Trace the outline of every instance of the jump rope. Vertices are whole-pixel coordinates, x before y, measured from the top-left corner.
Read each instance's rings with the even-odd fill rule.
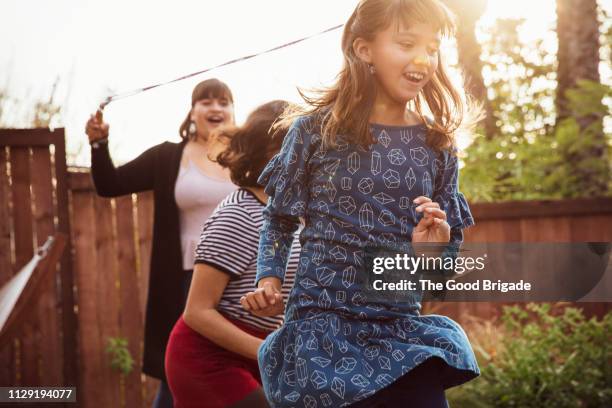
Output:
[[[96,118],[100,121],[102,121],[104,108],[111,102],[133,96],[155,88],[163,86],[190,78],[216,69],[250,59],[288,47],[338,29],[344,26],[341,24],[324,30],[319,32],[290,42],[271,48],[267,50],[252,54],[233,59],[212,67],[206,68],[171,80],[116,94],[106,97],[100,104],[96,112]]]

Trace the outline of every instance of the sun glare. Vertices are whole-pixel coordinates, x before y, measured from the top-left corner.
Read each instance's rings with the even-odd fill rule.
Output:
[[[485,25],[489,25],[493,23],[495,19],[502,18],[525,18],[525,22],[524,29],[521,33],[523,39],[529,41],[534,39],[543,37],[546,32],[553,27],[556,17],[556,2],[553,0],[515,0],[511,1],[503,0],[489,0],[487,9],[484,14],[481,23]]]

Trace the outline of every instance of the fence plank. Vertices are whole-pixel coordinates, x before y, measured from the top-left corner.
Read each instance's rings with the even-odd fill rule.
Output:
[[[0,146],[0,286],[7,282],[12,277],[11,244],[11,235],[12,219],[10,205],[10,190],[8,170],[8,152],[6,148]],[[15,371],[15,358],[13,346],[10,344],[0,349],[0,384],[11,385],[16,384]]]
[[[90,408],[104,406],[105,396],[107,392],[106,384],[101,377],[102,367],[104,363],[104,357],[100,351],[103,347],[100,334],[101,327],[97,318],[100,308],[103,308],[98,299],[98,281],[102,279],[103,271],[97,268],[98,254],[96,250],[96,227],[93,194],[86,192],[74,192],[72,196],[72,210],[71,235],[74,249],[73,266],[78,293],[77,299],[78,335],[78,340],[80,361],[79,382],[81,389],[79,393],[79,407]]]
[[[612,217],[603,215],[594,215],[587,217],[570,217],[569,222],[570,226],[569,227],[573,243],[574,242],[612,242]]]
[[[77,398],[79,398],[80,388],[78,381],[79,377],[77,347],[78,349],[77,317],[75,311],[74,286],[75,288],[74,275],[72,268],[72,252],[71,243],[69,240],[60,262],[61,311],[62,325],[63,355],[64,356],[63,369],[64,384],[75,386],[77,390]],[[58,231],[69,234],[70,230],[69,195],[64,132],[64,128],[54,130],[54,169],[56,184],[57,215]]]
[[[150,265],[150,258],[152,243],[152,230],[154,207],[152,191],[137,194],[137,215],[138,273],[140,284],[140,308],[143,319],[146,312],[146,306]],[[141,378],[143,389],[145,407],[151,406],[157,392],[159,385],[159,381],[143,374]],[[142,355],[144,351],[144,343],[141,342],[140,360],[142,361]],[[145,335],[143,330],[142,336]]]
[[[540,217],[538,218],[527,218],[521,220],[522,242],[572,242],[568,217]]]
[[[477,222],[490,219],[505,219],[516,218],[520,219],[538,217],[574,216],[578,215],[609,214],[612,207],[612,197],[600,197],[598,198],[583,198],[556,200],[509,201],[492,203],[479,203],[471,204],[470,208],[474,217]]]
[[[63,128],[54,129],[53,131],[48,128],[37,128],[35,129],[0,129],[0,146],[23,147],[27,148],[36,146],[40,147],[44,147],[55,143],[59,134],[63,139]]]
[[[94,203],[97,223],[96,234],[96,247],[98,255],[98,271],[99,275],[98,286],[98,321],[100,325],[100,342],[102,347],[98,352],[102,354],[104,363],[101,369],[101,374],[106,382],[105,402],[103,406],[120,407],[120,384],[121,380],[119,372],[111,368],[109,363],[110,357],[105,350],[110,338],[119,336],[119,299],[118,276],[116,257],[115,235],[113,225],[112,200],[102,198],[95,196]]]
[[[38,301],[38,318],[40,322],[40,342],[37,348],[40,352],[39,358],[41,378],[41,384],[63,386],[62,364],[63,358],[63,350],[60,341],[61,335],[58,316],[60,315],[59,303],[57,299],[56,281],[58,269],[56,265],[48,280],[40,283],[42,287],[40,291],[41,296]],[[34,200],[34,218],[37,241],[37,246],[44,244],[49,236],[53,235],[55,230],[52,176],[51,167],[51,155],[48,147],[34,147],[32,151],[32,174],[36,175],[32,180],[32,189]]]
[[[125,385],[125,403],[127,407],[135,407],[142,406],[141,361],[141,349],[140,345],[144,330],[139,298],[140,293],[137,269],[134,215],[132,195],[116,198],[117,242],[119,275],[121,291],[121,309],[120,320],[121,334],[129,340],[128,348],[135,360],[133,370],[126,378]]]
[[[30,189],[31,176],[30,167],[30,149],[26,147],[13,147],[11,151],[10,163],[11,161],[13,213],[15,244],[15,263],[12,268],[14,272],[20,269],[32,258],[34,250],[33,241],[34,232],[33,227],[32,200]],[[38,367],[39,351],[36,346],[38,342],[37,337],[39,322],[35,319],[30,319],[22,324],[19,337],[20,345],[20,379],[19,383],[23,385],[41,385]]]
[[[10,159],[12,180],[13,217],[15,244],[15,263],[13,266],[13,271],[18,270],[26,264],[33,256],[33,239],[32,216],[30,185],[30,149],[21,147],[11,149]]]

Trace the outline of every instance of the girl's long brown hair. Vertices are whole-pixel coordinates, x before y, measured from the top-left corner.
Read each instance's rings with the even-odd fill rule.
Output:
[[[353,44],[358,37],[371,42],[377,34],[392,25],[407,27],[416,22],[428,24],[445,36],[453,36],[455,31],[454,15],[440,0],[361,0],[345,25],[342,40],[342,47],[344,62],[335,84],[328,88],[313,91],[313,97],[299,90],[301,96],[307,104],[306,108],[294,106],[283,115],[282,126],[286,126],[298,116],[311,114],[320,128],[323,146],[335,146],[338,134],[345,134],[354,142],[366,146],[374,142],[369,129],[369,120],[376,97],[377,87],[376,81],[369,71],[369,66],[354,53]],[[409,102],[409,106],[414,109],[428,129],[427,143],[436,150],[456,145],[454,136],[457,130],[471,129],[482,117],[480,107],[468,98],[464,101],[459,90],[455,88],[447,74],[440,52],[438,52],[438,67],[431,79],[415,99]],[[422,110],[425,103],[433,115],[433,122],[426,120]]]
[[[258,178],[269,161],[280,149],[287,131],[285,127],[273,126],[288,106],[288,102],[281,100],[275,100],[257,107],[249,116],[242,127],[230,126],[222,127],[215,131],[215,136],[227,144],[227,148],[217,156],[215,161],[219,163],[222,167],[229,168],[232,182],[241,187],[260,187],[257,183]]]

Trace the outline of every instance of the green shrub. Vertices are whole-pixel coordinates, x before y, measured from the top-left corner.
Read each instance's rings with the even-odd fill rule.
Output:
[[[112,337],[108,339],[106,351],[110,356],[111,359],[110,364],[113,369],[117,370],[126,375],[132,371],[134,363],[133,359],[128,348],[128,341],[126,338],[118,337]]]
[[[475,346],[481,365],[482,375],[475,380],[447,392],[450,405],[456,407],[517,407],[521,408],[612,407],[612,313],[608,313],[603,319],[592,318],[587,320],[579,309],[568,307],[559,315],[553,314],[549,304],[529,304],[525,309],[515,306],[505,308],[503,317],[504,329],[499,353],[481,354]],[[471,333],[470,337],[479,334]]]

